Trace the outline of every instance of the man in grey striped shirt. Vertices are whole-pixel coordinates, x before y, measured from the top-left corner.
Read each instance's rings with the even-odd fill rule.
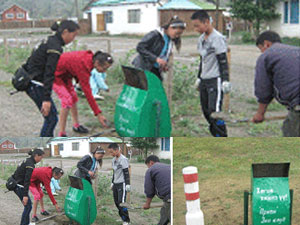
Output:
[[[209,128],[212,135],[216,137],[227,137],[227,131],[225,121],[221,118],[220,113],[222,109],[223,94],[229,93],[231,89],[231,85],[229,81],[229,76],[227,58],[227,46],[225,37],[220,33],[214,29],[210,21],[210,18],[206,11],[201,10],[194,13],[191,18],[194,26],[195,31],[201,33],[198,43],[198,51],[200,55],[201,61],[199,68],[197,83],[197,87],[200,93],[200,100],[203,113],[210,126]]]
[[[108,147],[113,157],[112,161],[113,175],[111,187],[113,191],[113,195],[115,204],[119,211],[119,214],[123,222],[123,225],[128,225],[130,222],[129,213],[127,208],[125,207],[120,206],[121,203],[125,203],[126,201],[126,196],[127,192],[130,192],[130,184],[129,167],[129,163],[127,158],[122,154],[121,153],[120,148],[117,143],[113,143],[108,146]]]

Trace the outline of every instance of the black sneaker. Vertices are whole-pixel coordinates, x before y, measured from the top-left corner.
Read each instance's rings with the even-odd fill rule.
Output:
[[[39,220],[37,216],[35,216],[32,218],[32,222],[38,222]]]
[[[41,215],[47,216],[51,215],[46,211],[42,212],[41,211]]]
[[[73,127],[73,131],[79,133],[88,133],[89,131],[87,128],[81,125],[80,126],[76,128],[77,127]]]

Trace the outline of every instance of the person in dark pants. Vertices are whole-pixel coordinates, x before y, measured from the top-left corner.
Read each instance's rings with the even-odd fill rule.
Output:
[[[115,204],[119,211],[119,214],[123,221],[123,225],[127,225],[131,223],[130,222],[129,213],[127,208],[120,205],[121,203],[125,203],[126,201],[126,195],[128,191],[129,193],[131,188],[130,186],[129,165],[128,159],[122,154],[119,147],[117,143],[113,143],[108,146],[108,147],[111,152],[112,156],[114,157],[112,160],[113,176],[112,181],[111,188],[113,191],[113,195]]]
[[[104,157],[105,151],[101,146],[98,146],[92,153],[85,156],[77,163],[77,169],[75,172],[75,176],[86,179],[88,181],[92,184],[92,179],[95,179],[97,170],[99,165],[102,166],[102,158]]]
[[[44,153],[41,149],[34,149],[28,153],[31,157],[28,158],[21,163],[16,170],[12,176],[16,181],[17,183],[16,189],[15,187],[14,191],[15,193],[19,198],[24,206],[24,208],[21,219],[21,225],[28,225],[30,222],[30,214],[32,207],[32,203],[30,198],[28,194],[30,183],[31,176],[36,164],[42,160]]]
[[[259,105],[257,111],[252,120],[255,123],[259,123],[264,121],[264,115],[270,102],[275,98],[281,104],[287,107],[288,111],[288,115],[285,120],[282,129],[284,137],[300,137],[300,48],[298,47],[282,44],[280,36],[276,32],[270,31],[265,31],[258,36],[256,44],[262,53],[258,59],[256,64],[255,81],[255,95],[257,98]]]
[[[62,46],[71,42],[72,42],[77,34],[79,27],[75,22],[69,20],[65,20],[60,23],[57,22],[52,25],[51,29],[57,33],[53,36],[49,36],[47,41],[40,44],[38,48],[33,51],[31,55],[27,60],[26,64],[23,65],[23,67],[29,74],[33,75],[33,79],[31,83],[26,91],[27,95],[32,99],[38,108],[41,112],[44,118],[44,123],[40,133],[41,137],[54,137],[54,130],[58,120],[57,115],[57,111],[54,103],[51,97],[52,87],[54,79],[54,73],[60,56],[63,51]]]
[[[172,51],[173,45],[173,41],[177,49],[179,52],[181,45],[181,41],[180,37],[182,34],[186,26],[186,24],[175,15],[167,24],[160,29],[152,31],[144,36],[137,46],[138,56],[133,60],[132,64],[137,68],[150,71],[156,75],[163,82],[163,78],[160,72],[164,72],[168,70],[167,64]]]
[[[160,212],[160,220],[158,225],[168,225],[171,220],[171,166],[160,162],[159,158],[154,155],[149,155],[145,161],[145,163],[149,169],[147,170],[145,175],[144,190],[147,198],[146,202],[143,207],[145,210],[150,208],[150,205],[154,196],[156,195],[163,200],[164,204]]]
[[[222,108],[223,94],[229,93],[231,89],[231,85],[229,81],[229,77],[227,57],[227,48],[226,39],[222,34],[215,30],[210,21],[210,18],[206,11],[201,10],[194,13],[191,17],[195,30],[201,34],[198,41],[198,49],[201,60],[199,68],[198,78],[196,84],[200,94],[201,107],[204,115],[210,126],[209,127],[211,134],[216,137],[227,137],[227,131],[225,122],[221,115]]]

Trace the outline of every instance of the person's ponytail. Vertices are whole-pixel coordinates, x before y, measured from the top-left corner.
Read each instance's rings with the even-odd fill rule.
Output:
[[[28,153],[28,155],[32,156],[30,157],[35,157],[35,155],[36,155],[40,156],[45,154],[46,153],[42,150],[38,148],[34,148],[36,149],[31,149]]]

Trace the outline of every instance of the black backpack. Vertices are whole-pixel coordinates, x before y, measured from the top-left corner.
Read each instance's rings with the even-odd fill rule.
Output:
[[[16,190],[15,189],[17,185],[17,181],[11,176],[12,177],[9,177],[6,183],[6,188],[10,191]]]

